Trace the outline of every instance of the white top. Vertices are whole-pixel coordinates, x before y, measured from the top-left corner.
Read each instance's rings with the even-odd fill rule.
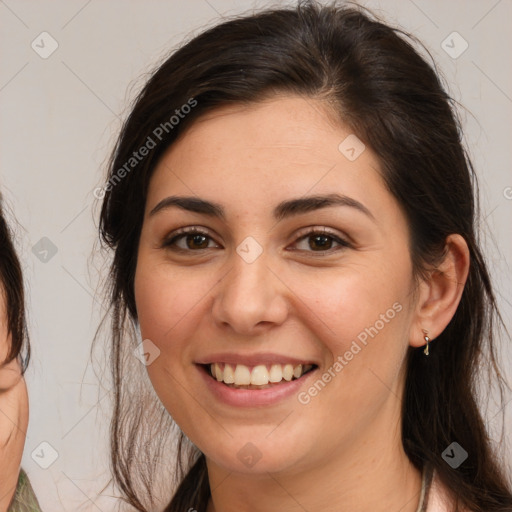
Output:
[[[453,502],[450,497],[448,492],[444,485],[440,482],[436,475],[434,474],[431,485],[430,491],[428,495],[428,499],[426,512],[449,512],[453,511]]]
[[[416,512],[453,512],[454,508],[454,501],[446,487],[439,479],[435,471],[433,471],[426,467],[423,474],[422,482],[422,486],[419,504]]]

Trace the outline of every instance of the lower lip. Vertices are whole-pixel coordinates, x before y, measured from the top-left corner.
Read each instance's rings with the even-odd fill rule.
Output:
[[[300,388],[308,382],[311,377],[319,368],[312,370],[300,378],[283,382],[272,387],[258,390],[244,389],[238,389],[228,386],[212,377],[203,366],[197,365],[200,373],[207,386],[215,397],[222,402],[229,405],[243,407],[266,406],[275,404],[299,392]]]

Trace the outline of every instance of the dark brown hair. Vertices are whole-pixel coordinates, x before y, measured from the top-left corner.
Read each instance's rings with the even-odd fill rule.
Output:
[[[111,160],[109,180],[101,210],[100,233],[103,243],[113,250],[109,294],[112,324],[112,362],[115,396],[111,435],[113,474],[127,501],[139,511],[146,511],[143,494],[153,499],[152,488],[165,441],[170,435],[168,416],[155,395],[125,376],[126,355],[136,345],[136,335],[129,344],[126,332],[138,330],[133,283],[148,184],[162,153],[202,114],[229,104],[256,102],[278,92],[326,100],[333,114],[379,156],[386,185],[402,207],[411,230],[410,247],[415,276],[420,280],[426,268],[441,259],[447,236],[458,232],[469,246],[471,262],[469,275],[458,309],[444,332],[432,343],[429,357],[424,357],[422,349],[409,347],[402,415],[402,445],[413,464],[421,470],[428,462],[457,498],[457,503],[477,512],[511,512],[512,495],[503,469],[492,449],[477,401],[477,387],[483,366],[496,381],[503,401],[503,381],[496,360],[495,334],[501,322],[489,276],[478,242],[478,200],[476,176],[462,143],[462,132],[453,101],[444,89],[434,68],[421,57],[412,36],[381,22],[357,7],[300,2],[297,7],[274,9],[228,20],[202,33],[172,54],[155,72],[140,93],[124,125]],[[187,441],[181,433],[175,476],[181,483],[166,510],[174,512],[205,511],[210,492],[204,455],[188,442],[186,461],[182,460],[182,441]],[[166,121],[168,125],[157,144],[132,170],[119,174],[133,155]],[[470,454],[455,471],[440,455],[455,440]],[[171,128],[168,118],[192,100],[197,104]]]
[[[4,217],[4,208],[3,199],[0,194],[0,291],[5,299],[7,326],[7,334],[11,334],[11,343],[5,361],[0,361],[0,365],[6,364],[20,356],[21,368],[24,374],[30,358],[30,348],[27,330],[25,310],[24,289],[21,267],[13,242],[13,235]]]

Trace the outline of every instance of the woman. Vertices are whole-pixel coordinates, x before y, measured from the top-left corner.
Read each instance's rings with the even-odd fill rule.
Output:
[[[30,350],[26,326],[23,282],[20,264],[13,245],[11,235],[3,214],[3,204],[0,196],[0,328],[0,499],[0,511],[21,512],[38,512],[39,508],[28,478],[20,466],[28,422],[28,399],[25,381],[23,376],[29,362]]]
[[[197,36],[166,60],[143,88],[122,131],[112,158],[101,212],[100,237],[113,252],[110,283],[115,401],[111,435],[113,474],[127,502],[138,510],[221,512],[237,510],[511,511],[512,495],[506,477],[489,443],[473,390],[485,349],[489,349],[488,371],[496,370],[493,336],[496,306],[488,272],[476,239],[475,174],[461,144],[459,124],[436,74],[407,41],[408,36],[354,9],[305,2],[294,8],[278,9],[228,21]],[[169,461],[174,421],[180,429],[176,472]],[[179,485],[170,502],[171,474]],[[182,457],[183,441],[187,441],[187,457]]]

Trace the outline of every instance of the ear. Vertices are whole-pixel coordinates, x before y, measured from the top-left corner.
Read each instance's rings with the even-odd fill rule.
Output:
[[[469,251],[467,244],[463,237],[458,234],[453,234],[447,237],[445,244],[445,255],[443,261],[436,267],[431,270],[429,277],[420,282],[415,314],[412,324],[409,338],[411,346],[418,347],[426,344],[423,330],[427,331],[427,335],[431,341],[440,335],[452,319],[459,304],[468,275],[470,262]]]

